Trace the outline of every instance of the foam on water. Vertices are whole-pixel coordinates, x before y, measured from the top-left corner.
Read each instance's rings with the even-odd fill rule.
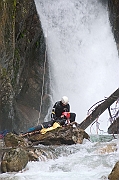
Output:
[[[59,156],[55,159],[46,159],[45,161],[33,162],[29,162],[27,166],[23,172],[15,173],[5,173],[0,175],[0,179],[3,180],[34,180],[51,180],[49,179],[56,180],[72,180],[76,179],[85,180],[99,180],[104,179],[108,180],[108,176],[116,162],[118,161],[119,153],[118,151],[107,153],[100,153],[99,150],[100,149],[105,146],[114,143],[112,144],[117,143],[117,139],[114,140],[112,136],[110,134],[110,142],[107,142],[106,143],[106,138],[109,141],[109,136],[102,136],[105,141],[105,142],[99,142],[98,141],[99,137],[96,136],[91,138],[95,139],[95,142],[91,142],[86,140],[84,140],[83,144],[80,144],[68,146],[64,145],[65,146],[52,146],[52,148],[50,148],[56,150],[51,152],[55,153]]]

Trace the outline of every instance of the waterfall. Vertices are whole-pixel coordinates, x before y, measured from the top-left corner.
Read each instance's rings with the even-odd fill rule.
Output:
[[[88,109],[94,104],[99,101],[111,95],[119,86],[118,82],[119,76],[119,60],[116,45],[111,29],[108,14],[108,9],[107,5],[103,4],[98,0],[41,0],[35,0],[36,5],[46,39],[47,45],[47,49],[50,73],[51,95],[53,99],[53,103],[58,100],[64,95],[68,96],[71,107],[71,111],[77,114],[76,122],[80,123],[86,118]],[[104,113],[104,114],[100,116],[100,128],[106,131],[108,123],[108,115]]]

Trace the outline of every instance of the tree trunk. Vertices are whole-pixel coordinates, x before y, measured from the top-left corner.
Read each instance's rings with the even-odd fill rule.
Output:
[[[104,102],[97,106],[93,112],[83,121],[79,124],[79,127],[83,129],[84,130],[97,118],[108,108],[119,98],[119,87],[115,92],[108,97]]]

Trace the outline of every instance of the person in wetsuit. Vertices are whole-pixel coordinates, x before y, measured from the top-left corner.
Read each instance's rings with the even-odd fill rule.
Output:
[[[44,128],[48,128],[52,127],[55,122],[59,123],[60,126],[63,126],[71,123],[75,121],[76,115],[75,113],[71,113],[70,110],[70,106],[68,102],[68,97],[64,96],[63,96],[61,100],[62,101],[58,101],[54,104],[51,115],[51,121],[45,122],[44,122],[41,124],[37,126],[29,128],[27,132],[23,134],[22,133],[23,137],[25,134],[33,132],[42,130]],[[65,112],[69,112],[67,114],[63,113]]]
[[[62,123],[61,125],[63,125],[63,122],[61,120],[65,119],[66,120],[67,118],[64,114],[63,116],[63,112],[69,112],[70,113],[70,117],[69,120],[70,118],[70,123],[74,122],[76,117],[76,114],[75,113],[71,113],[70,111],[70,107],[68,97],[67,96],[63,96],[60,101],[58,101],[54,104],[51,115],[51,119],[56,121],[60,120],[58,121]]]

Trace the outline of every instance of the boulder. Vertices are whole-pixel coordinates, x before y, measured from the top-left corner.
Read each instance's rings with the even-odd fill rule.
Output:
[[[1,171],[2,173],[9,172],[16,172],[20,171],[25,168],[28,162],[28,160],[29,160],[27,151],[21,148],[14,148],[16,149],[12,149],[5,153],[4,154],[2,158],[1,165]]]
[[[105,146],[98,149],[98,153],[103,154],[109,153],[117,151],[117,144],[115,143],[111,143],[106,145]]]
[[[25,147],[28,147],[28,144],[25,139],[22,138],[17,135],[12,133],[8,133],[4,138],[5,147],[4,147],[3,151],[5,151],[2,156],[1,161],[1,172],[5,173],[6,172],[17,172],[23,169],[24,169],[27,164],[29,160],[29,156],[27,150],[25,150]]]
[[[36,150],[28,150],[28,153],[29,161],[39,161],[39,157],[37,152],[36,154]]]
[[[55,153],[54,152],[53,147],[52,150],[48,146],[46,147],[45,145],[45,148],[40,147],[27,149],[29,158],[29,161],[40,161],[38,160],[43,161],[45,161],[49,159],[56,159],[57,157]]]
[[[28,145],[27,141],[21,137],[17,135],[12,133],[8,133],[4,138],[5,146],[8,147],[27,147]]]
[[[115,165],[108,177],[109,180],[119,180],[119,160]]]
[[[58,127],[58,128],[48,132],[44,134],[42,134],[39,132],[35,134],[30,134],[32,135],[27,136],[28,138],[31,142],[35,142],[36,144],[51,145],[60,145],[64,144],[68,145],[75,144],[82,144],[84,138],[89,140],[90,138],[88,134],[82,129],[78,128],[80,127],[67,126],[65,127]]]

